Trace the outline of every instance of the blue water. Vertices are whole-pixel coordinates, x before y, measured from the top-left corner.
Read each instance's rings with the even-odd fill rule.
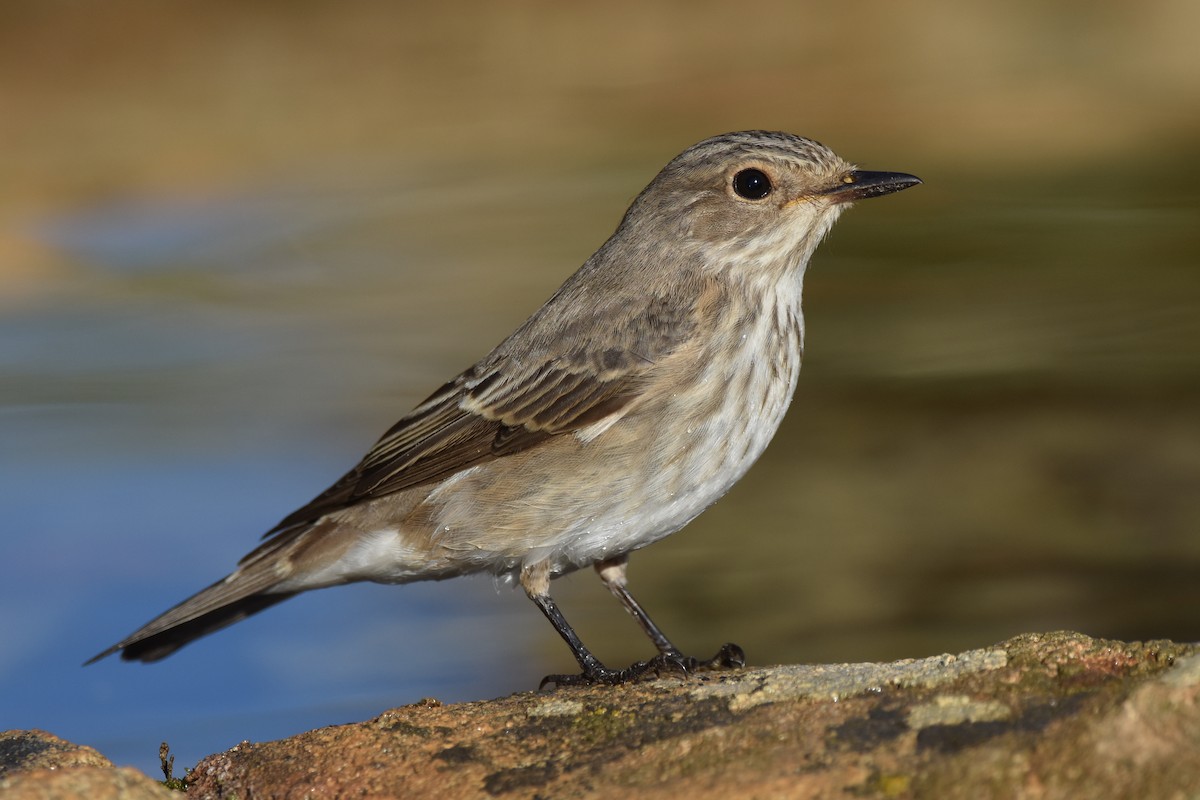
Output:
[[[374,380],[344,355],[351,344],[324,330],[322,314],[273,313],[238,299],[266,285],[298,279],[270,255],[297,232],[271,219],[306,219],[293,205],[276,215],[270,202],[248,212],[221,206],[150,202],[43,222],[36,234],[70,261],[69,277],[0,317],[0,442],[5,521],[0,555],[0,728],[42,728],[155,774],[159,742],[168,740],[181,768],[245,739],[273,739],[322,725],[354,721],[431,695],[447,701],[493,696],[531,687],[553,666],[529,657],[534,635],[553,634],[525,598],[484,578],[400,587],[353,585],[302,596],[150,665],[124,663],[114,657],[84,669],[81,664],[155,615],[227,573],[263,532],[342,473],[415,398],[395,389],[394,374],[380,376],[375,394],[396,393],[394,415],[354,415],[345,410],[359,387]],[[311,237],[330,217],[309,215]],[[145,282],[165,275],[185,283],[165,286]],[[312,372],[293,368],[304,358],[316,362]],[[209,283],[198,293],[185,281]]]

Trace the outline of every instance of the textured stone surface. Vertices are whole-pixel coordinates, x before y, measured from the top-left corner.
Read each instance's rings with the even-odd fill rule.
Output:
[[[134,800],[161,800],[180,797],[133,768],[115,768],[109,760],[90,747],[76,745],[46,732],[37,730],[11,730],[0,733],[0,796],[5,800],[65,800],[69,798],[82,798]]]
[[[8,730],[0,733],[0,777],[13,772],[43,768],[61,768],[81,766],[112,767],[111,762],[91,747],[74,744],[47,732],[39,730]]]
[[[313,798],[358,797],[452,798],[874,798],[1200,798],[1200,647],[1167,642],[1120,643],[1061,633],[1018,637],[995,647],[960,654],[882,664],[784,666],[654,680],[620,687],[573,688],[449,706],[430,700],[390,711],[363,723],[319,729],[276,742],[241,745],[203,760],[190,774],[190,798]],[[0,735],[0,796],[5,800],[36,798],[180,798],[136,770],[114,768],[102,755],[40,731],[10,731]]]
[[[15,773],[0,779],[0,796],[7,800],[150,800],[182,800],[184,794],[168,790],[134,768],[96,767],[81,766],[63,769],[40,769]]]
[[[548,798],[721,796],[726,797],[936,797],[943,798],[1194,797],[1200,784],[1200,658],[1195,647],[1165,643],[1132,644],[1098,641],[1074,634],[1020,636],[996,647],[952,656],[878,664],[775,667],[646,682],[631,686],[576,688],[445,707],[432,700],[386,712],[369,722],[321,729],[278,742],[242,745],[203,760],[193,772],[189,797],[202,798],[378,796]]]

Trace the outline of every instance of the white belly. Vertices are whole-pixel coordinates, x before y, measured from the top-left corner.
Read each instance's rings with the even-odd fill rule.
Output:
[[[743,338],[742,363],[750,366],[732,374],[710,361],[703,379],[721,388],[715,411],[691,417],[691,424],[674,431],[663,425],[662,440],[646,441],[645,456],[655,462],[648,479],[613,494],[601,513],[588,515],[563,533],[560,539],[523,563],[532,563],[542,555],[550,561],[552,574],[560,574],[651,544],[679,530],[722,496],[748,471],[774,436],[791,401],[800,368],[802,319],[789,309],[780,309],[779,316],[764,314]],[[678,419],[689,419],[688,397],[681,394]]]

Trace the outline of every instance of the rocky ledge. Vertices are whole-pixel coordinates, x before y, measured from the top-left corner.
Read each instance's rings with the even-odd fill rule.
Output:
[[[679,678],[663,677],[626,686],[574,688],[454,705],[429,700],[386,712],[367,722],[319,729],[276,742],[246,743],[204,759],[187,775],[187,795],[196,798],[403,797],[407,798],[796,797],[1078,798],[1193,797],[1200,782],[1200,647],[1167,642],[1123,643],[1060,633],[1020,636],[992,648],[895,663],[751,668]],[[0,796],[8,798],[180,796],[133,770],[113,768],[101,755],[40,732],[11,731],[0,735]]]

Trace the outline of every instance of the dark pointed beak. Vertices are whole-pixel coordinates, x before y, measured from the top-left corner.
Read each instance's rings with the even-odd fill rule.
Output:
[[[920,179],[910,174],[903,173],[854,170],[846,175],[839,184],[822,193],[838,202],[851,202],[887,194],[903,190],[922,183]]]

